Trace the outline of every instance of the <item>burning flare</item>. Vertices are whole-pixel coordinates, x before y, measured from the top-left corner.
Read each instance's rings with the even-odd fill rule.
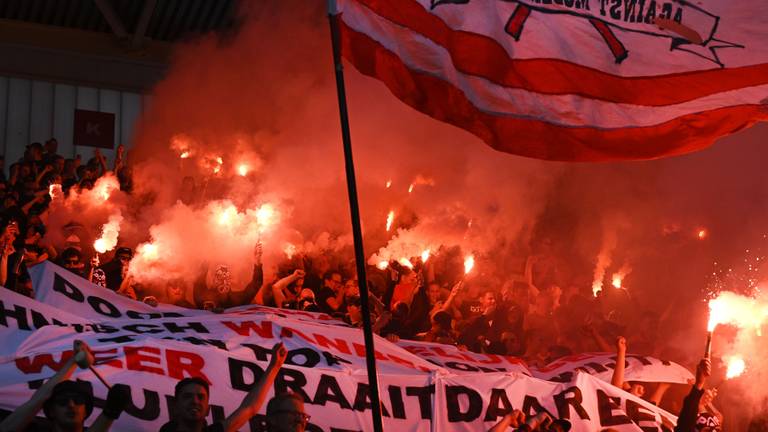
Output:
[[[259,230],[262,231],[269,227],[269,226],[273,224],[275,217],[275,210],[272,204],[266,203],[259,207],[256,211],[256,219],[259,226]]]
[[[625,263],[617,272],[612,275],[612,284],[614,288],[618,289],[622,288],[623,281],[628,274],[631,273],[632,269],[629,265]]]
[[[141,258],[143,261],[150,262],[157,260],[159,257],[159,250],[158,246],[152,243],[144,243],[139,245],[136,249],[137,257]]]
[[[471,272],[475,264],[475,260],[473,256],[471,255],[470,255],[465,258],[464,263],[464,271],[465,275]]]
[[[123,219],[122,215],[119,213],[110,216],[108,221],[102,228],[102,235],[94,243],[94,249],[99,253],[104,253],[115,248],[117,244],[120,230],[120,225]]]
[[[716,298],[710,300],[708,304],[710,313],[707,330],[710,332],[714,331],[715,327],[720,324],[729,324],[737,327],[741,329],[754,329],[759,336],[761,333],[761,327],[768,317],[768,303],[762,303],[755,299],[737,294],[732,292],[725,291],[720,293]]]
[[[430,256],[431,251],[429,250],[431,249],[425,249],[421,254],[421,259],[423,263],[426,263]]]
[[[395,214],[393,210],[390,210],[387,216],[386,221],[386,231],[388,231],[389,232],[392,226],[394,219]]]
[[[389,265],[388,261],[384,260],[380,260],[376,265],[376,267],[380,270],[385,270]]]
[[[190,157],[190,153],[189,151],[185,151],[181,153],[180,156],[181,159],[186,159]]]
[[[409,195],[411,192],[412,194],[412,192],[414,188],[414,184],[410,184],[408,190]]]
[[[385,184],[385,188],[387,188],[387,189],[391,187],[392,183],[392,181],[391,180],[387,180]]]
[[[746,365],[744,360],[739,356],[734,356],[727,359],[727,366],[726,379],[730,379],[735,378],[743,374],[746,369]]]
[[[398,261],[398,263],[405,267],[409,268],[409,269],[413,270],[414,266],[412,262],[407,258],[405,257],[401,257]]]
[[[708,236],[708,232],[706,229],[702,228],[697,231],[697,237],[699,240],[703,240],[707,238]]]
[[[243,177],[247,175],[250,169],[248,165],[246,164],[240,164],[237,169],[238,175],[243,176]]]

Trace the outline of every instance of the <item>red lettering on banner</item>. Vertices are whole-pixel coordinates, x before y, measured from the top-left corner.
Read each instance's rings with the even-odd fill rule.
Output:
[[[250,336],[252,331],[262,338],[269,339],[273,339],[273,327],[271,321],[262,321],[260,324],[253,321],[245,321],[238,323],[226,321],[222,321],[222,324],[241,336]]]
[[[365,357],[365,346],[361,344],[357,343],[353,343],[353,347],[355,351],[355,354],[359,357]],[[376,360],[388,360],[386,356],[380,352],[375,350],[375,356]]]
[[[332,348],[344,354],[351,355],[350,349],[347,343],[342,339],[336,338],[332,341],[328,338],[320,334],[312,334],[315,338],[318,345],[324,348]]]
[[[166,352],[166,357],[168,372],[170,377],[181,380],[186,376],[195,377],[200,377],[210,384],[213,384],[207,377],[202,370],[205,364],[205,360],[197,354],[186,352],[167,349]]]
[[[108,365],[117,368],[123,368],[123,365],[121,361],[117,359],[117,348],[101,350],[93,350],[92,352],[94,356],[94,364],[101,365]]]
[[[54,360],[53,355],[48,353],[36,355],[31,358],[29,357],[23,357],[15,359],[16,367],[25,374],[40,373],[45,366],[57,372],[67,361],[73,354],[73,350],[63,351],[59,361]]]
[[[290,338],[296,335],[301,338],[310,343],[315,344],[314,340],[302,332],[289,327],[284,327],[281,329],[280,336],[283,338]]]
[[[403,346],[401,347],[415,355],[426,356],[432,355],[428,350],[426,347],[412,346]]]
[[[432,347],[432,350],[438,355],[442,357],[450,358],[460,360],[468,360],[472,361],[472,359],[470,358],[463,357],[460,355],[454,355],[450,354],[447,352],[441,347]]]
[[[164,369],[144,364],[144,362],[150,363],[161,364],[160,349],[153,347],[135,347],[125,346],[124,350],[126,358],[126,370],[143,371],[157,374],[164,375]],[[151,354],[157,354],[158,357],[142,354],[142,351]]]
[[[485,354],[481,356],[478,357],[485,357],[488,359],[484,360],[479,359],[481,358],[476,358],[476,362],[483,364],[495,364],[502,363],[502,359],[497,355],[493,354]]]

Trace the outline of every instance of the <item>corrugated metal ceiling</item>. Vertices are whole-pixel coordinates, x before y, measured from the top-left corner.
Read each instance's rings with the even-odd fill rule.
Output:
[[[145,36],[154,40],[172,42],[191,34],[202,33],[214,30],[224,30],[232,28],[235,24],[236,0],[157,0],[154,10],[146,31]],[[4,19],[24,21],[47,25],[109,33],[113,32],[93,0],[0,0],[0,18]],[[133,34],[145,3],[140,0],[108,0],[128,32]]]

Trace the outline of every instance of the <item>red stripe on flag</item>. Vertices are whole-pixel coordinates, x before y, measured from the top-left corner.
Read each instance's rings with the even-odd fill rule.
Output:
[[[498,150],[523,156],[549,160],[572,161],[607,161],[651,159],[687,153],[707,147],[717,138],[744,128],[760,120],[768,120],[768,112],[760,105],[741,105],[682,116],[655,126],[612,129],[558,126],[543,121],[493,115],[482,111],[472,104],[461,91],[449,83],[433,76],[410,70],[400,58],[366,35],[353,30],[342,23],[343,54],[362,73],[383,81],[394,95],[412,107],[437,119],[454,125],[473,133]]]
[[[519,40],[525,22],[531,13],[531,9],[527,6],[522,4],[518,4],[508,22],[505,29],[515,40]]]
[[[374,13],[390,21],[420,34],[446,49],[450,54],[454,65],[459,72],[484,78],[498,85],[552,95],[572,94],[606,101],[651,106],[661,106],[681,103],[713,94],[746,87],[768,84],[768,63],[734,68],[717,69],[643,77],[625,77],[614,75],[592,68],[557,59],[511,59],[504,48],[495,40],[484,35],[453,29],[414,0],[351,0],[364,5]]]
[[[601,35],[608,45],[615,59],[616,63],[620,63],[627,58],[628,52],[622,43],[606,23],[596,19],[589,19],[590,22]]]

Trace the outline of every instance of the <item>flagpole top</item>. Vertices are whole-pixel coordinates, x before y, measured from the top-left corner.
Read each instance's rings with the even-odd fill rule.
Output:
[[[331,15],[337,15],[339,12],[336,0],[329,0],[327,1],[328,7],[328,14]]]

